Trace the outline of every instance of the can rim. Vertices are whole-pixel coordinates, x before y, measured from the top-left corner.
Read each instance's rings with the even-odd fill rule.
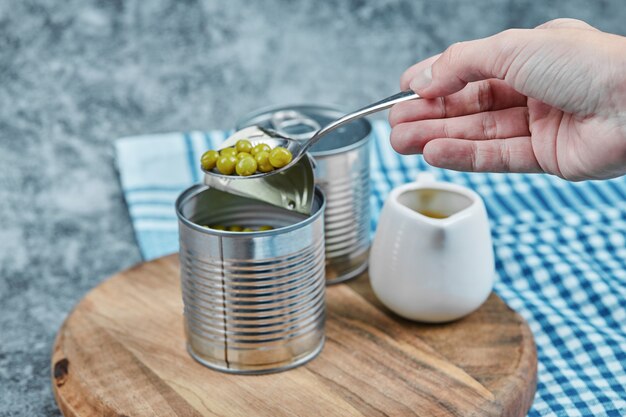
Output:
[[[246,122],[256,117],[258,117],[266,113],[271,113],[283,110],[297,110],[304,107],[309,108],[315,108],[322,111],[334,113],[333,118],[343,116],[345,113],[340,110],[338,106],[330,105],[311,104],[299,103],[292,103],[294,104],[266,106],[246,114],[237,120],[235,126],[235,130],[239,130],[246,125]],[[364,145],[369,142],[373,129],[372,124],[367,118],[363,117],[354,122],[364,123],[366,127],[366,132],[364,136],[357,141],[349,145],[337,148],[321,151],[308,151],[313,157],[334,155],[346,152]]]
[[[183,191],[177,198],[175,204],[176,214],[180,222],[197,231],[217,236],[240,237],[248,237],[252,236],[267,237],[285,233],[293,231],[308,225],[313,222],[324,213],[326,205],[326,196],[319,186],[315,184],[314,191],[314,199],[319,198],[320,204],[317,211],[301,221],[282,227],[267,231],[238,232],[210,229],[199,225],[186,218],[181,211],[181,207],[190,199],[196,196],[202,192],[211,188],[203,184],[194,184]],[[267,204],[260,201],[259,204]]]

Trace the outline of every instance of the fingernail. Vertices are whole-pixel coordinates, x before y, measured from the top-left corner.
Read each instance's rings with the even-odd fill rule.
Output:
[[[410,83],[409,86],[412,90],[420,90],[425,88],[432,83],[432,68],[430,66],[420,73],[416,75]]]

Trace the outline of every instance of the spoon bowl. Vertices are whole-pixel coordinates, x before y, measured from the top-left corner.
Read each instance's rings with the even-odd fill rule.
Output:
[[[406,90],[362,108],[337,119],[316,131],[307,138],[298,139],[286,136],[272,130],[254,126],[248,127],[235,132],[222,145],[220,150],[229,147],[233,147],[240,139],[247,139],[254,145],[265,143],[273,149],[278,146],[288,149],[292,155],[292,161],[285,166],[266,173],[258,173],[248,176],[223,175],[215,170],[204,170],[206,176],[205,181],[208,185],[217,184],[217,188],[227,191],[220,187],[220,179],[228,178],[230,180],[243,180],[263,178],[284,172],[294,166],[308,151],[315,143],[325,135],[347,123],[375,112],[381,111],[401,102],[421,98],[418,94],[410,90]]]
[[[309,147],[302,146],[305,141],[289,138],[269,129],[262,128],[258,126],[252,126],[237,131],[223,142],[218,151],[230,147],[234,147],[239,140],[245,139],[251,142],[253,146],[260,144],[267,144],[272,149],[279,146],[288,149],[292,155],[292,161],[284,167],[279,168],[267,173],[256,173],[250,176],[226,175],[219,173],[218,169],[210,170],[203,169],[204,173],[213,177],[217,180],[219,178],[231,180],[260,178],[286,171],[295,165],[307,151]]]

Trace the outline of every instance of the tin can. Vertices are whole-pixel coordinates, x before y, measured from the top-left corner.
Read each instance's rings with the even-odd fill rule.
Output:
[[[325,201],[323,193],[316,187],[312,214],[307,216],[258,201],[230,194],[202,185],[195,185],[183,192],[176,201],[176,209],[179,220],[181,279],[188,351],[193,358],[206,366],[227,372],[252,374],[274,372],[291,368],[307,362],[321,351],[324,341],[325,301],[323,216]],[[275,229],[269,231],[233,232],[216,230],[202,226],[215,225],[245,225],[253,228],[268,225]]]
[[[315,181],[321,188],[326,196],[325,225],[326,253],[326,283],[331,284],[341,282],[357,276],[367,268],[368,252],[370,245],[370,187],[369,144],[373,126],[365,119],[359,119],[328,134],[313,146],[310,153],[315,159]],[[306,139],[315,131],[345,114],[331,107],[312,105],[294,105],[259,110],[246,116],[237,123],[236,130],[253,125],[257,125],[275,130],[295,139]]]

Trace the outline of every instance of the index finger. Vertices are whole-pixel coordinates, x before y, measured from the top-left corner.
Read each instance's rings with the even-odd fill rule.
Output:
[[[409,90],[409,83],[416,75],[430,66],[442,55],[438,54],[417,63],[408,68],[402,75],[400,79],[400,83],[401,91]]]

